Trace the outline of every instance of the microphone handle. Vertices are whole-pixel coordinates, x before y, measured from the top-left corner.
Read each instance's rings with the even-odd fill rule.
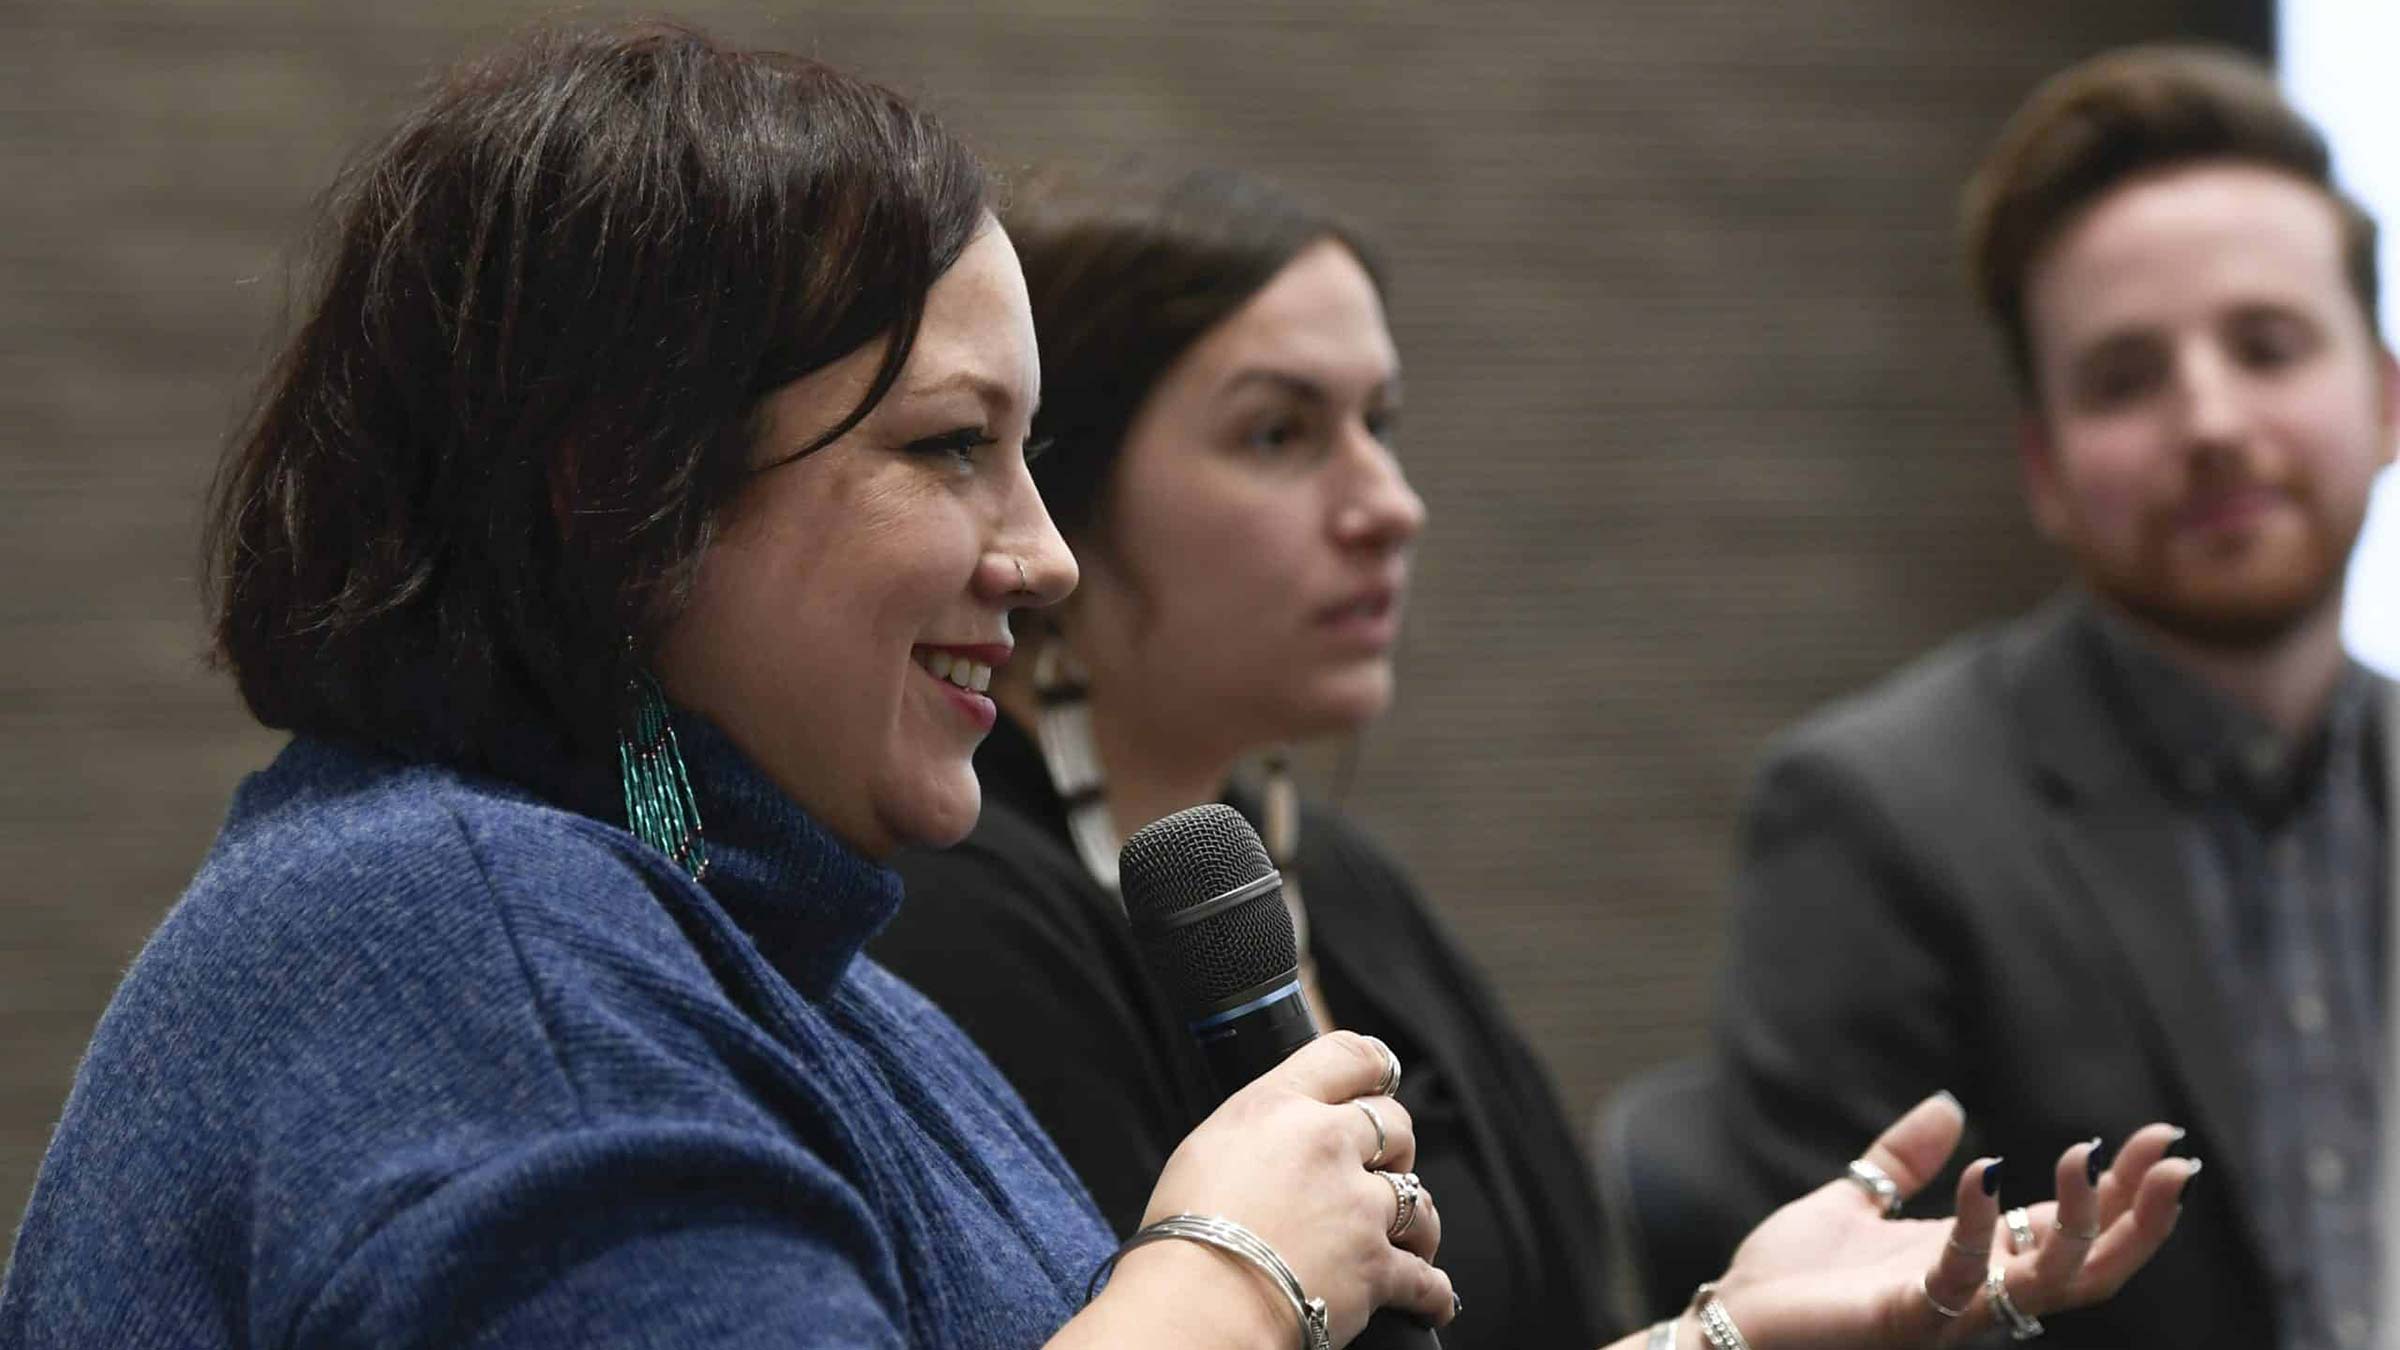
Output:
[[[1216,1082],[1227,1095],[1253,1080],[1320,1034],[1295,971],[1291,982],[1267,994],[1188,1025]],[[1407,1314],[1386,1308],[1374,1311],[1364,1329],[1349,1343],[1351,1350],[1441,1350],[1436,1331]]]
[[[1295,972],[1286,983],[1267,994],[1187,1025],[1223,1095],[1228,1096],[1277,1065],[1321,1034]]]

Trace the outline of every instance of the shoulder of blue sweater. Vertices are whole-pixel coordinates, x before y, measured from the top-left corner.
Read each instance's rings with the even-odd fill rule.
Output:
[[[246,786],[210,857],[145,955],[150,963],[176,958],[300,968],[365,961],[437,988],[462,982],[462,948],[503,954],[523,964],[527,934],[577,933],[651,963],[690,956],[660,904],[630,838],[600,822],[553,807],[501,784],[435,766],[403,764],[299,745]]]

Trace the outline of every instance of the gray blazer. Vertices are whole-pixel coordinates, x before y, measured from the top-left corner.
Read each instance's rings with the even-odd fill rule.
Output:
[[[2113,1146],[2146,1121],[2173,1120],[2192,1132],[2178,1151],[2207,1160],[2167,1249],[2110,1304],[2048,1320],[2050,1347],[2273,1346],[2273,1315],[2244,1168],[2254,1121],[2177,852],[2174,819],[2092,679],[2088,602],[2068,596],[2019,621],[1958,640],[1787,734],[1769,753],[1749,809],[1717,1034],[1728,1072],[1726,1113],[1751,1218],[1831,1178],[1895,1114],[1939,1088],[1953,1091],[1970,1110],[1970,1135],[1955,1162],[1995,1152],[2008,1159],[2003,1201],[2047,1199],[2058,1152],[2098,1133]],[[1928,1210],[1949,1209],[1955,1169],[1924,1193]]]

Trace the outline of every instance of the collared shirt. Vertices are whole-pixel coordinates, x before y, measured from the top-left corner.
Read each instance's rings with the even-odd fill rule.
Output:
[[[2384,1001],[2382,948],[2388,859],[2377,680],[2354,664],[2347,667],[2317,728],[2290,738],[2161,656],[2118,620],[2094,613],[2106,675],[2131,713],[2127,730],[2183,822],[2182,855],[2257,1113],[2249,1201],[2260,1217],[2284,1350],[2362,1350],[2375,1342],[2377,1129]]]

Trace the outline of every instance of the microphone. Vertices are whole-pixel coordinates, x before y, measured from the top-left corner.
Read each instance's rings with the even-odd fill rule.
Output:
[[[1182,810],[1141,828],[1128,839],[1120,853],[1120,886],[1141,960],[1184,1018],[1222,1094],[1230,1095],[1320,1034],[1301,985],[1296,937],[1282,895],[1282,880],[1253,827],[1236,811],[1220,803]],[[1360,1350],[1440,1350],[1433,1329],[1388,1308],[1376,1311],[1352,1346]]]

